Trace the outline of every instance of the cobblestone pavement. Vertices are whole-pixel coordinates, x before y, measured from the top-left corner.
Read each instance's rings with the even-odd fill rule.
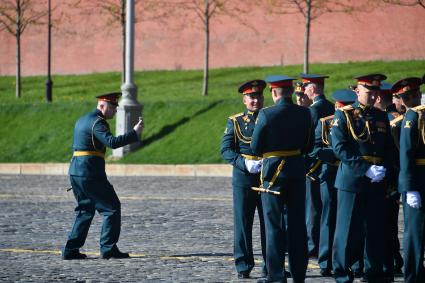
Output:
[[[99,258],[98,247],[101,219],[98,214],[94,219],[86,243],[82,251],[88,254],[88,260],[72,261],[63,261],[60,256],[60,252],[74,219],[73,211],[75,203],[72,193],[65,190],[69,185],[68,178],[64,176],[44,176],[0,175],[0,282],[145,282],[256,282],[260,275],[261,268],[258,221],[255,222],[254,239],[257,264],[252,273],[252,279],[246,280],[236,279],[232,257],[233,248],[231,182],[231,178],[197,177],[111,177],[110,179],[122,202],[122,231],[119,243],[120,249],[131,253],[132,259],[113,260],[103,260]],[[319,270],[315,260],[310,260],[306,282],[334,282],[330,278],[326,279],[319,276]]]

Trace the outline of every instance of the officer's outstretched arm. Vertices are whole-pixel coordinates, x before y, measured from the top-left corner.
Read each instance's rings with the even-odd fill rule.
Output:
[[[109,129],[109,126],[105,120],[101,119],[96,122],[93,126],[93,135],[105,146],[113,149],[121,147],[131,143],[139,141],[139,136],[134,129],[131,130],[125,134],[115,137],[112,134]]]

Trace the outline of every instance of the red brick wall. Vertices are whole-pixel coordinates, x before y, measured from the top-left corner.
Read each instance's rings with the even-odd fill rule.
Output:
[[[418,6],[413,8],[390,6],[366,13],[342,14],[326,14],[312,22],[310,58],[312,62],[337,62],[379,60],[425,59],[425,9]],[[211,35],[210,64],[212,68],[233,66],[299,64],[303,62],[304,21],[300,15],[269,15],[257,10],[247,20],[255,27],[256,31],[225,18],[213,19],[211,23]],[[52,70],[53,74],[69,74],[114,71],[121,71],[121,31],[119,27],[105,29],[99,19],[88,21],[74,15],[72,23],[64,24],[53,33]],[[136,25],[135,70],[160,69],[201,69],[203,65],[203,57],[204,35],[198,19],[194,17],[191,24],[183,27],[176,21],[169,20],[167,24],[143,22]],[[47,69],[47,41],[46,28],[30,28],[22,36],[22,75],[36,75],[45,74]],[[5,32],[0,32],[0,75],[13,75],[15,71],[15,38]]]

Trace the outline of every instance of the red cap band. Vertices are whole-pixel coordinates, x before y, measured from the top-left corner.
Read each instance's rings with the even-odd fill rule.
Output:
[[[252,87],[245,89],[243,92],[244,96],[245,94],[249,94],[259,92],[263,91],[261,90],[263,89],[257,86],[252,86]]]
[[[279,81],[271,83],[270,84],[270,88],[275,88],[288,87],[292,86],[292,81],[290,80],[286,81]]]
[[[304,84],[313,83],[320,84],[320,85],[324,83],[324,78],[303,78],[302,81]]]

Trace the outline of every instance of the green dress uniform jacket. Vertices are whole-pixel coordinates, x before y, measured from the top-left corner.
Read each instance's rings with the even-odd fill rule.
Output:
[[[254,255],[252,243],[252,230],[256,207],[258,209],[261,237],[261,242],[263,258],[265,261],[265,238],[264,223],[260,195],[251,189],[251,187],[258,187],[260,183],[260,173],[254,174],[247,171],[245,165],[245,159],[258,160],[262,158],[254,155],[250,147],[251,139],[255,124],[258,112],[247,111],[228,117],[225,131],[221,143],[221,154],[223,159],[233,166],[232,175],[233,197],[234,225],[234,257],[236,269],[238,273],[249,274],[254,266]],[[264,263],[263,268],[263,273],[268,274]]]
[[[97,109],[80,118],[75,124],[72,148],[73,152],[80,151],[85,151],[96,152],[100,155],[95,155],[73,156],[71,162],[69,169],[69,175],[75,176],[96,177],[102,177],[106,178],[105,165],[105,160],[100,156],[105,154],[107,147],[114,149],[124,146],[131,143],[139,141],[139,138],[136,132],[132,130],[125,134],[117,137],[114,137],[110,131],[109,125],[103,116],[100,110]]]
[[[404,250],[405,270],[404,274],[405,282],[411,283],[416,282],[425,282],[425,274],[423,262],[424,256],[424,237],[425,213],[424,209],[425,203],[425,167],[425,151],[424,106],[420,106],[407,110],[401,126],[400,141],[400,160],[399,191],[403,197],[403,202],[405,218],[404,243]],[[413,208],[406,203],[406,191],[416,191],[420,194],[422,205],[420,208]]]
[[[307,238],[305,222],[305,161],[303,155],[311,149],[314,137],[314,132],[309,109],[293,104],[291,100],[281,98],[275,105],[261,110],[258,116],[251,143],[251,148],[256,155],[263,156],[262,183],[263,188],[280,192],[280,196],[270,193],[262,193],[261,197],[262,201],[266,228],[267,257],[266,261],[268,273],[267,279],[271,281],[287,281],[283,272],[284,254],[286,239],[288,243],[289,267],[294,282],[304,282],[308,260],[307,253]],[[283,217],[285,204],[287,209],[287,222],[288,231],[287,237]]]
[[[254,155],[250,147],[251,139],[255,124],[258,112],[255,113],[247,110],[242,113],[239,113],[229,117],[227,121],[226,128],[221,143],[221,154],[223,159],[233,166],[233,170],[232,177],[233,175],[232,183],[235,185],[254,186],[259,184],[259,174],[252,174],[247,171],[245,165],[245,159],[249,158],[250,159],[260,160],[261,158]]]
[[[367,109],[359,103],[354,103],[353,107],[349,106],[335,112],[335,116],[332,128],[332,146],[336,156],[341,162],[339,166],[336,180],[335,187],[341,190],[353,192],[368,192],[370,183],[370,179],[364,175],[371,165],[375,164],[384,166],[387,170],[386,175],[387,180],[393,176],[393,158],[389,152],[393,152],[394,146],[387,114],[379,109],[373,108]],[[358,139],[353,138],[353,132]]]

